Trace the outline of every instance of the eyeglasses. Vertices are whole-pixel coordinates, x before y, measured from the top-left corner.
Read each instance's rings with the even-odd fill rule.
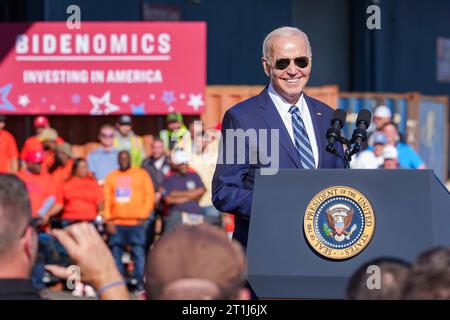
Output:
[[[105,134],[101,133],[100,136],[103,138],[113,138],[114,136],[114,134]]]
[[[290,64],[291,60],[293,60],[295,65],[300,68],[306,68],[309,64],[309,58],[305,56],[301,56],[303,57],[298,57],[293,59],[283,58],[277,59],[275,63],[275,68],[279,70],[283,70],[287,68]]]

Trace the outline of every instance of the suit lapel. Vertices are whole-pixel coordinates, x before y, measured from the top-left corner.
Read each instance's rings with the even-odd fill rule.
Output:
[[[261,115],[264,120],[270,129],[279,129],[279,136],[280,144],[285,150],[297,168],[302,168],[299,156],[294,146],[287,130],[273,102],[268,93],[267,87],[258,95],[259,101],[258,99],[259,106],[262,110]]]
[[[315,102],[308,96],[304,93],[304,98],[309,109],[311,117],[313,124],[317,144],[318,152],[318,168],[322,168],[322,163],[323,159],[322,155],[324,150],[324,140],[325,136],[323,136],[323,132],[326,132],[327,128],[321,128],[325,124],[321,121],[322,115],[321,111],[317,107]]]

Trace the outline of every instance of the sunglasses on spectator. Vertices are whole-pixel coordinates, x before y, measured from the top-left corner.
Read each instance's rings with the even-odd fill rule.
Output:
[[[305,56],[301,56],[303,57],[298,57],[293,59],[283,58],[277,59],[275,63],[275,68],[279,70],[285,70],[290,64],[291,60],[293,60],[295,65],[300,68],[306,68],[309,64],[309,58]]]
[[[114,134],[105,134],[101,133],[100,136],[104,138],[113,138],[114,136]]]

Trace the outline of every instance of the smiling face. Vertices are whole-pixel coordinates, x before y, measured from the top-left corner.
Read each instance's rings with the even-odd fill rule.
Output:
[[[267,57],[263,57],[263,65],[265,72],[269,77],[274,90],[290,104],[295,104],[298,100],[309,79],[311,68],[311,57],[308,51],[308,44],[306,38],[300,35],[294,35],[290,36],[282,36],[276,37],[271,40],[271,46],[270,55]],[[283,58],[291,59],[289,66],[283,70],[278,70],[275,66],[276,61]],[[294,60],[296,58],[305,56],[309,58],[309,63],[307,67],[301,68],[295,65]]]

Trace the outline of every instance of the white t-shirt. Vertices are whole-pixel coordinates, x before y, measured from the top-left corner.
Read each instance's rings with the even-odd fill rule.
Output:
[[[377,157],[373,151],[371,150],[366,150],[361,152],[358,156],[351,161],[350,165],[352,169],[376,169],[383,165],[385,159],[381,156]]]

